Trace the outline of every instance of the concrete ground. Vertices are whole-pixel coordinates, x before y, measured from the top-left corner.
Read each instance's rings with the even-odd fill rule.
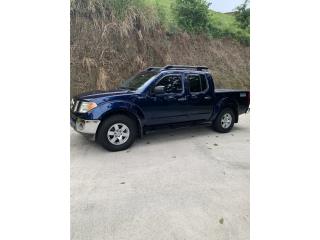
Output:
[[[249,239],[249,183],[250,179],[249,146],[249,114],[241,116],[239,122],[230,133],[224,134],[215,133],[209,126],[198,126],[172,130],[167,129],[151,133],[136,142],[129,150],[120,152],[108,152],[95,143],[87,140],[79,134],[71,130],[71,240],[120,240],[124,239],[137,240],[168,240],[173,239],[200,240]]]

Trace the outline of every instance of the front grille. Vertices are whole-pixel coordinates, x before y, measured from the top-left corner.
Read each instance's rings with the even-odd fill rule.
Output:
[[[71,112],[78,112],[80,107],[80,103],[82,103],[78,100],[79,101],[72,101],[70,105]]]
[[[73,97],[70,102],[70,108],[72,111],[73,108],[75,103]]]
[[[77,112],[80,104],[80,101],[76,101],[75,107],[74,108],[74,112]]]

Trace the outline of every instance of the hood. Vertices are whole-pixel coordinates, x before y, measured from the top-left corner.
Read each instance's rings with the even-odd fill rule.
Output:
[[[94,101],[100,99],[101,99],[105,100],[106,98],[119,96],[124,95],[130,95],[134,93],[134,91],[125,89],[114,89],[116,90],[105,91],[99,90],[87,92],[81,94],[74,97],[75,99],[89,101]],[[98,102],[100,102],[99,100]]]
[[[99,91],[94,91],[83,93],[79,95],[74,97],[75,100],[86,101],[90,102],[94,102],[98,104],[115,98],[120,98],[133,95],[134,93],[135,95],[135,91],[130,90],[126,89],[114,89],[116,90],[105,91],[97,90]]]

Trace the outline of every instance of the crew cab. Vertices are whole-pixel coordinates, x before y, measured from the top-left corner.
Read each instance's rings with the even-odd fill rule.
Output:
[[[112,151],[118,151],[127,149],[132,145],[137,137],[142,137],[148,129],[167,125],[210,122],[216,131],[223,133],[229,132],[238,121],[239,115],[245,113],[249,110],[250,98],[250,91],[238,90],[216,89],[212,75],[208,72],[208,68],[204,66],[193,66],[169,65],[164,67],[152,67],[148,68],[129,79],[123,82],[119,88],[111,91],[97,91],[83,94],[76,96],[71,99],[71,125],[77,132],[87,135],[93,136],[96,141],[106,149]]]

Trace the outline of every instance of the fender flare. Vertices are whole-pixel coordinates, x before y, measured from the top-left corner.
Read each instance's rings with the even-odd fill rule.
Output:
[[[226,108],[232,108],[235,114],[235,123],[239,122],[238,121],[238,116],[239,116],[238,112],[238,108],[239,104],[234,100],[228,97],[226,97],[221,99],[220,99],[218,103],[214,105],[213,113],[210,119],[212,121],[214,121],[218,115],[222,110]]]
[[[98,119],[102,122],[103,121],[108,117],[115,114],[123,114],[128,116],[134,119],[137,123],[139,137],[143,137],[143,129],[145,117],[143,111],[136,105],[130,102],[124,101],[109,101],[98,107],[99,111],[95,113],[94,119]],[[98,128],[97,132],[100,129]]]

